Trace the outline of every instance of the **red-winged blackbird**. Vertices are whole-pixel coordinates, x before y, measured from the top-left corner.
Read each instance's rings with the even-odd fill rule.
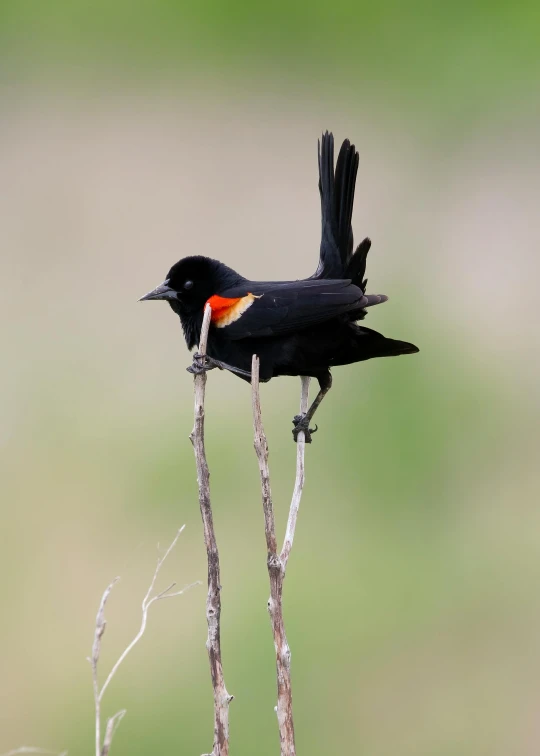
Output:
[[[260,381],[267,381],[276,376],[311,376],[319,380],[320,391],[306,414],[295,417],[293,433],[295,440],[300,429],[305,431],[307,443],[311,441],[310,420],[333,382],[328,368],[374,358],[419,352],[413,344],[388,338],[356,323],[366,317],[366,308],[388,300],[385,295],[365,294],[367,282],[364,278],[367,255],[371,245],[370,238],[364,239],[353,253],[352,217],[358,158],[355,146],[345,139],[340,150],[334,174],[334,142],[332,133],[325,132],[319,145],[319,186],[322,216],[322,234],[319,265],[314,275],[304,280],[277,282],[256,282],[248,280],[221,262],[202,256],[185,257],[173,266],[162,284],[141,299],[165,299],[179,316],[188,348],[193,349],[199,341],[205,305],[210,304],[212,312],[206,360],[196,357],[192,371],[217,367],[229,369],[245,380],[250,381],[252,356],[255,352],[260,358]]]

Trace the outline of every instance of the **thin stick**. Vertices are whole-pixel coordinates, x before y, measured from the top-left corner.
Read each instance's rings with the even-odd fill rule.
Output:
[[[304,483],[304,462],[305,440],[303,432],[298,433],[296,479],[289,514],[285,539],[281,554],[278,555],[268,461],[268,444],[262,423],[259,384],[259,358],[253,354],[252,365],[252,399],[254,430],[254,445],[258,460],[261,480],[261,488],[267,550],[267,564],[270,582],[270,597],[268,603],[276,654],[277,691],[278,697],[276,708],[280,738],[280,748],[281,756],[296,756],[295,744],[290,665],[291,667],[291,654],[284,628],[282,597],[286,567],[293,544],[298,511]],[[308,404],[309,378],[302,377],[301,413],[306,412]]]
[[[20,754],[40,754],[43,756],[68,756],[68,752],[64,751],[60,753],[59,752],[46,749],[38,747],[28,746],[21,746],[17,748],[4,753],[0,756],[17,756]]]
[[[305,433],[302,431],[298,433],[297,444],[296,477],[289,513],[285,537],[281,555],[284,570],[286,569],[294,539],[297,517],[303,490],[305,478],[304,462],[305,448]],[[305,376],[301,376],[301,388],[300,411],[301,416],[307,412],[309,401],[309,393],[310,377]]]
[[[115,584],[119,581],[120,577],[118,575],[107,587],[102,596],[96,618],[94,637],[92,648],[92,654],[89,660],[92,668],[93,690],[94,694],[95,714],[95,756],[101,756],[101,697],[99,688],[98,673],[98,668],[101,646],[101,641],[106,628],[105,611],[105,606]]]
[[[229,756],[229,705],[233,697],[227,692],[222,667],[220,637],[221,591],[219,554],[214,529],[210,496],[209,471],[205,453],[204,436],[204,408],[206,377],[206,372],[202,372],[194,376],[195,405],[194,410],[194,426],[190,438],[194,448],[196,463],[199,494],[199,501],[203,525],[208,564],[208,590],[206,606],[206,612],[208,628],[208,637],[206,645],[209,658],[214,700],[214,738],[212,754],[207,756]],[[205,356],[211,315],[211,309],[208,304],[205,309],[198,353]]]

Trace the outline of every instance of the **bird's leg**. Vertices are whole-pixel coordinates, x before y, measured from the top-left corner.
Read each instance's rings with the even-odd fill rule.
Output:
[[[196,352],[193,356],[193,364],[185,369],[191,373],[196,375],[217,368],[221,370],[225,369],[246,377],[251,377],[251,373],[235,367],[215,359],[207,355],[202,355]]]
[[[298,440],[298,432],[303,431],[305,435],[305,442],[310,444],[312,440],[311,435],[317,431],[318,427],[310,428],[309,425],[315,413],[323,399],[330,389],[332,385],[332,377],[329,371],[322,376],[318,377],[320,388],[319,392],[306,413],[302,415],[296,415],[293,420],[294,427],[292,431],[295,442]]]

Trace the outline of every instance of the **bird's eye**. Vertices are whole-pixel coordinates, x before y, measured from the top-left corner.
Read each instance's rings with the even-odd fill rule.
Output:
[[[192,288],[194,284],[193,285],[193,281],[189,280],[188,280],[184,283],[183,288],[186,290],[188,290]]]

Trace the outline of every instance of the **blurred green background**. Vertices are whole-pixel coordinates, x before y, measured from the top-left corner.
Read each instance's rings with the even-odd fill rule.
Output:
[[[540,17],[536,2],[357,2],[201,3],[4,0],[0,5],[1,420],[2,520],[0,531],[0,752],[28,743],[84,755],[93,753],[93,704],[88,656],[100,594],[116,574],[123,576],[109,602],[101,668],[102,677],[138,629],[141,602],[161,544],[169,543],[180,524],[188,525],[162,577],[162,585],[205,579],[206,567],[191,445],[192,383],[179,323],[165,305],[137,303],[179,257],[196,252],[218,257],[250,278],[304,277],[316,269],[320,229],[315,143],[325,128],[356,143],[361,155],[354,223],[357,239],[370,235],[369,288],[390,295],[390,303],[370,312],[367,325],[420,345],[420,355],[335,369],[333,390],[317,417],[320,429],[307,453],[307,481],[285,587],[285,619],[291,647],[298,753],[319,756],[346,752],[382,756],[469,756],[538,753],[540,700],[539,319],[538,314],[540,159]],[[223,580],[223,657],[231,707],[231,754],[278,754],[273,648],[266,608],[268,589],[257,463],[253,452],[249,387],[230,375],[211,373],[207,393],[207,445]],[[212,749],[211,691],[205,645],[204,586],[152,608],[147,633],[119,673],[104,699],[104,715],[128,709],[114,742],[112,754],[200,754]],[[262,388],[275,506],[283,535],[296,462],[290,422],[298,407],[299,381],[284,377]]]

